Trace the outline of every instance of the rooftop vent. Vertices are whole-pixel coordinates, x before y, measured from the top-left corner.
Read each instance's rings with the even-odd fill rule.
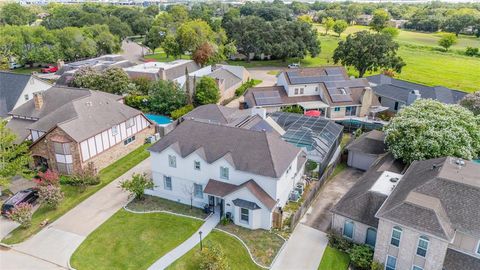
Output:
[[[395,183],[399,181],[399,178],[395,177],[392,177],[392,179],[391,177],[389,181],[393,183]]]

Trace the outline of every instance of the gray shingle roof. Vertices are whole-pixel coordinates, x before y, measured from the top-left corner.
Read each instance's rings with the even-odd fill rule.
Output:
[[[449,248],[447,251],[443,264],[443,269],[446,270],[476,270],[480,269],[480,258],[476,258],[472,256],[470,256],[464,253],[459,252]]]
[[[381,154],[386,152],[386,146],[384,142],[385,134],[381,131],[374,130],[363,134],[346,147],[347,150],[351,150],[356,151],[367,154],[371,154],[376,155]]]
[[[371,191],[371,188],[384,171],[389,171],[399,173],[403,170],[403,165],[390,154],[384,154],[376,160],[374,164],[340,200],[332,209],[332,212],[373,227],[378,227],[378,220],[375,216],[376,213],[388,196],[383,194]]]
[[[27,83],[30,79],[32,75],[22,74],[17,74],[8,72],[4,72],[0,71],[0,117],[6,117],[11,110],[13,109],[25,87]]]
[[[450,240],[453,236],[455,229],[473,235],[480,235],[480,212],[477,207],[480,203],[480,179],[478,175],[480,165],[471,161],[466,161],[464,166],[460,167],[455,163],[456,158],[445,157],[441,158],[413,162],[400,182],[378,212],[377,217],[386,219]]]
[[[16,138],[15,143],[19,144],[20,143],[24,141],[30,134],[27,128],[35,121],[29,120],[16,118],[12,118],[7,124],[7,128],[8,128],[16,134]]]
[[[433,99],[448,104],[456,104],[468,93],[440,86],[432,87],[410,82],[392,78],[385,75],[380,74],[368,77],[367,78],[369,82],[375,84],[372,88],[378,96],[386,97],[406,103],[407,102],[408,94],[413,90],[418,90],[422,98],[429,99]]]
[[[241,82],[243,80],[234,74],[227,70],[222,68],[220,68],[215,70],[211,73],[206,76],[219,80],[223,80],[225,84],[225,90],[229,89],[233,86]]]
[[[276,178],[282,175],[295,158],[296,159],[301,150],[282,140],[278,133],[249,130],[245,129],[189,120],[186,120],[175,129],[148,149],[153,152],[161,152],[171,146],[176,147],[180,155],[184,157],[201,148],[203,148],[205,155],[205,161],[211,163],[227,155],[231,156],[232,166],[238,170]]]
[[[236,199],[232,201],[234,205],[239,207],[246,208],[251,210],[255,210],[260,209],[262,208],[255,203],[250,201],[249,201],[241,199]]]
[[[215,104],[209,104],[197,107],[182,117],[184,119],[204,120],[222,124],[229,124],[237,119],[246,117],[250,115],[251,111],[249,110],[240,110],[233,108],[226,107]]]
[[[117,101],[122,98],[119,96],[94,90],[63,87],[52,87],[43,93],[44,104],[40,110],[35,109],[33,99],[12,111],[12,115],[31,117],[40,119],[27,126],[26,128],[47,132],[57,126],[67,133],[75,141],[80,142],[109,128],[137,115],[141,114],[141,112]]]

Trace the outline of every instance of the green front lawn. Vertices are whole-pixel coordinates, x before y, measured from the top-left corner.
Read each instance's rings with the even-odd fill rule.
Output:
[[[196,207],[191,207],[188,205],[165,199],[158,197],[147,195],[146,194],[143,200],[134,199],[125,207],[130,210],[139,212],[158,211],[166,211],[186,215],[204,219],[209,215],[204,212],[204,210]]]
[[[12,70],[8,70],[11,72],[21,74],[32,74],[32,72],[40,72],[41,67],[35,68],[23,67],[21,68],[14,69]]]
[[[247,229],[236,225],[232,223],[225,225],[218,224],[217,228],[224,230],[237,236],[248,246],[253,256],[258,263],[266,266],[270,265],[282,246],[285,242],[281,237],[274,233],[266,230],[261,229],[253,230]]]
[[[262,269],[253,262],[243,244],[235,238],[222,232],[213,230],[204,240],[202,244],[206,245],[213,244],[218,246],[223,252],[228,264],[228,269],[235,270],[253,270]],[[199,269],[198,253],[199,253],[200,246],[198,245],[167,268],[169,270],[195,270]]]
[[[349,255],[346,253],[340,251],[329,246],[327,246],[325,250],[321,261],[319,267],[318,265],[318,270],[346,270],[348,267],[350,260]]]
[[[43,206],[42,206],[33,214],[31,227],[26,228],[17,228],[2,240],[3,243],[8,244],[13,244],[22,242],[42,229],[40,225],[43,221],[48,220],[50,224],[57,219],[96,192],[114,180],[122,175],[149,156],[149,152],[145,149],[151,145],[143,145],[99,172],[101,182],[97,185],[87,187],[82,193],[78,187],[74,187],[69,185],[62,185],[62,190],[64,193],[64,199],[56,210]]]
[[[189,238],[201,225],[202,221],[170,214],[162,213],[134,214],[121,209],[103,224],[87,237],[85,241],[81,244],[71,257],[71,264],[75,269],[80,270],[93,269],[91,270],[110,269],[146,269],[150,266],[157,260]]]
[[[146,55],[145,55],[144,59],[153,59],[159,62],[166,62],[173,61],[179,59],[190,59],[190,56],[186,55],[182,55],[182,56],[176,58],[172,56],[167,56],[163,49],[159,48],[158,50],[157,48],[154,54]]]

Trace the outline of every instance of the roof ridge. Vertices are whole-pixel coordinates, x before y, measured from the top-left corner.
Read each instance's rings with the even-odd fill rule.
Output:
[[[270,162],[275,173],[277,177],[278,175],[279,177],[277,169],[274,164],[273,160],[273,156],[270,143],[268,138],[268,134],[269,133],[261,131],[264,133],[264,137],[266,141],[267,145],[268,151],[269,156],[272,157],[271,159],[270,157]]]

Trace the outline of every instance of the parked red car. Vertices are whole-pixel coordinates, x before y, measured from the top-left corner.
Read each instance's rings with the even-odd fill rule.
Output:
[[[54,73],[58,71],[58,67],[56,66],[47,66],[49,67],[42,68],[40,71],[43,73]]]

